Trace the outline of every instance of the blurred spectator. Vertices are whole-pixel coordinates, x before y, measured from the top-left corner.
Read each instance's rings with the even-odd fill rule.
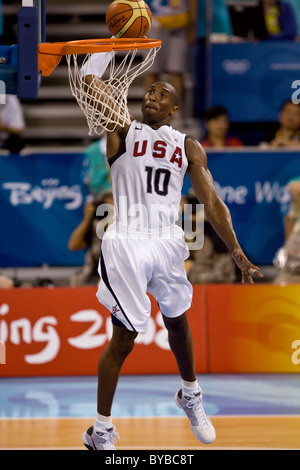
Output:
[[[260,0],[259,5],[253,8],[252,11],[253,18],[252,22],[254,38],[261,40],[294,40],[297,34],[297,25],[296,16],[293,8],[288,1],[274,0]]]
[[[7,289],[15,287],[13,286],[15,285],[13,280],[9,277],[2,274],[0,270],[0,289]]]
[[[0,44],[4,43],[3,42],[3,9],[2,0],[0,0]]]
[[[12,153],[19,153],[24,146],[24,140],[23,136],[25,128],[25,124],[22,107],[20,102],[16,95],[5,95],[5,104],[0,104],[0,147],[8,150]]]
[[[207,70],[209,67],[207,61],[207,47],[209,47],[209,41],[207,40],[212,34],[224,40],[232,35],[232,27],[228,7],[225,0],[214,0],[213,3],[206,0],[197,0],[197,36],[195,52],[195,56],[192,62],[192,72],[195,78],[194,99],[195,104],[194,109],[194,113],[195,117],[200,117],[206,106],[205,98],[207,95],[207,80],[208,75]],[[208,16],[212,19],[208,22]]]
[[[279,269],[279,272],[273,282],[276,284],[283,284],[300,283],[300,177],[290,181],[288,187],[291,194],[291,207],[289,212],[285,218],[285,242],[282,248],[279,249],[275,256],[274,263]]]
[[[211,9],[211,30],[208,31],[207,10],[207,0],[198,0],[197,29],[197,36],[200,40],[206,38],[208,34],[214,34],[232,36],[232,27],[228,7],[225,0],[214,0],[213,5]]]
[[[96,214],[97,207],[101,204],[108,204],[113,205],[113,201],[112,192],[109,190],[102,193],[94,202],[86,201],[84,208],[84,215],[81,222],[71,235],[68,246],[71,251],[74,251],[86,249],[85,260],[84,266],[72,278],[69,284],[73,286],[86,285],[96,285],[99,281],[98,266],[101,248],[101,240],[97,237],[96,228],[99,221],[105,217],[97,217]],[[112,213],[107,216],[111,217]],[[111,219],[106,222],[110,223]]]
[[[188,68],[189,46],[196,41],[196,22],[197,0],[146,0],[152,12],[152,27],[147,36],[162,40],[162,45],[153,65],[149,70],[145,76],[145,85],[146,89],[153,83],[161,79],[161,74],[168,74],[168,80],[176,87],[182,99],[184,94],[184,75]]]
[[[109,166],[106,159],[106,136],[89,145],[85,150],[85,156],[83,165],[84,169],[84,181],[88,188],[90,195],[96,198],[102,193],[111,189],[111,183]]]
[[[284,2],[288,2],[292,7],[294,11],[296,19],[297,25],[297,35],[300,35],[300,4],[299,0],[284,0]]]
[[[210,223],[206,220],[204,220],[204,243],[202,248],[198,250],[191,250],[187,265],[187,275],[190,282],[195,284],[206,283],[232,283],[236,281],[236,271],[235,264],[227,247],[220,237],[216,233]],[[192,214],[193,230],[193,236],[195,233],[196,228],[195,218],[197,217],[196,208],[198,201],[193,192],[184,198],[185,199],[184,203],[192,204],[193,206]],[[186,233],[187,239],[188,237],[188,233]]]
[[[227,111],[224,107],[220,106],[216,106],[207,111],[205,117],[205,121],[206,133],[204,139],[201,143],[203,147],[216,147],[220,148],[227,147],[238,147],[243,146],[243,142],[236,137],[232,137],[228,136],[228,133],[230,125],[229,120],[229,116]]]
[[[282,147],[292,149],[300,149],[300,106],[288,100],[282,103],[280,110],[279,117],[279,123],[278,127],[274,132],[270,134],[265,136],[263,142],[261,142],[260,147],[264,148],[273,147]]]
[[[113,205],[110,172],[106,157],[106,136],[89,145],[85,150],[85,155],[83,165],[83,179],[88,188],[89,194],[84,206],[84,214],[82,220],[72,233],[68,243],[68,247],[71,251],[86,250],[84,266],[71,278],[70,285],[74,286],[83,285],[96,285],[99,281],[98,266],[101,248],[101,241],[96,232],[96,227],[100,220],[105,218],[96,216],[97,207],[102,204],[109,204]]]

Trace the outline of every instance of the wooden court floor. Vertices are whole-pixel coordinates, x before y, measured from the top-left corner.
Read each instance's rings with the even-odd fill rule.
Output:
[[[203,445],[195,439],[189,427],[188,419],[182,417],[115,418],[114,422],[120,435],[120,440],[116,446],[117,450],[216,450],[265,450],[300,449],[300,416],[214,416],[212,421],[216,429],[217,439],[213,444]],[[92,420],[88,418],[12,418],[8,419],[0,419],[0,450],[32,449],[39,450],[86,450],[81,441],[81,434],[92,424]]]

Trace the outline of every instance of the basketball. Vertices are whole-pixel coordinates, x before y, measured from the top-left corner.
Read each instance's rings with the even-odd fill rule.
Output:
[[[106,13],[106,24],[111,34],[117,38],[137,38],[144,37],[148,32],[151,26],[152,20],[152,15],[149,6],[142,0],[115,0],[110,5]]]

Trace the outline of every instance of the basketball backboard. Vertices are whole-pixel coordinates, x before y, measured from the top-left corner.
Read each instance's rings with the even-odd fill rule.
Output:
[[[41,79],[38,69],[38,44],[45,41],[45,29],[46,21],[45,6],[46,0],[22,0],[17,16],[17,44],[0,46],[0,71],[1,97],[4,88],[7,94],[16,94],[21,99],[36,99],[38,95]]]

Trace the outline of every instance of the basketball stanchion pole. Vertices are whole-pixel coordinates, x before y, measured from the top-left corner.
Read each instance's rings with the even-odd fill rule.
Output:
[[[45,0],[22,0],[22,7],[18,10],[17,19],[18,56],[17,79],[18,98],[22,99],[36,99],[38,95],[38,91],[41,83],[41,75],[38,71],[38,44],[45,41]]]

